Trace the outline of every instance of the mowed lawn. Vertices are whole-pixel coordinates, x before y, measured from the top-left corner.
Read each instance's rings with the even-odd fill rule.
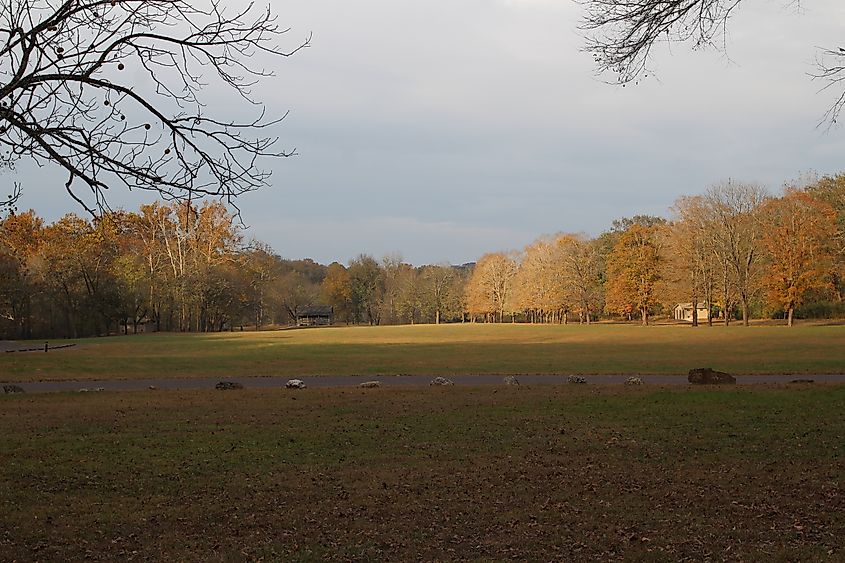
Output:
[[[469,324],[386,327],[347,327],[210,334],[154,334],[79,340],[76,348],[48,352],[0,353],[0,381],[25,381],[57,379],[220,377],[341,375],[572,374],[684,374],[692,367],[710,367],[739,374],[812,374],[845,373],[845,326],[751,326],[713,327],[605,325],[581,326],[499,325]]]
[[[94,393],[0,396],[0,554],[4,560],[320,561],[325,560],[420,561],[424,560],[643,561],[832,561],[845,559],[845,385],[775,386],[763,385],[723,389],[575,386],[269,390]]]

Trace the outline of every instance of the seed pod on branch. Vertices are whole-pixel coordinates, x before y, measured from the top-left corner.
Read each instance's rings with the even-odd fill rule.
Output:
[[[40,164],[55,163],[68,173],[67,192],[91,213],[108,206],[102,192],[111,186],[153,191],[165,199],[189,199],[195,196],[216,196],[232,204],[238,196],[268,184],[269,172],[259,167],[266,158],[290,156],[295,151],[278,149],[271,129],[285,117],[268,118],[262,103],[252,96],[252,87],[273,73],[255,66],[261,55],[287,57],[309,45],[309,38],[285,51],[277,43],[289,31],[280,26],[270,8],[260,9],[253,4],[233,9],[220,0],[69,0],[59,3],[49,0],[11,0],[0,5],[0,50],[0,98],[11,102],[0,114],[0,148],[10,150],[13,159],[30,158]],[[215,85],[235,93],[255,108],[253,117],[240,121],[225,113],[231,106],[206,102]],[[164,157],[164,146],[176,147],[175,156]],[[131,64],[136,73],[120,72]],[[149,132],[151,122],[159,134]]]

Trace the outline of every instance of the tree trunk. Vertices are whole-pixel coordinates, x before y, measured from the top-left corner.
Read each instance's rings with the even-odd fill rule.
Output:
[[[642,325],[644,326],[648,326],[649,322],[648,321],[648,312],[647,308],[643,307],[641,310],[642,320]]]
[[[723,268],[723,293],[724,297],[723,302],[723,308],[724,322],[725,326],[729,326],[730,320],[730,303],[729,294],[728,267],[727,263],[724,263]]]
[[[742,306],[743,326],[749,326],[749,310],[748,299],[746,296],[742,296]]]
[[[789,307],[788,310],[788,326],[791,327],[793,326],[793,319],[794,307]]]
[[[697,304],[698,306],[697,296],[693,296],[692,305],[692,326],[696,328],[699,324],[698,319],[698,315]]]

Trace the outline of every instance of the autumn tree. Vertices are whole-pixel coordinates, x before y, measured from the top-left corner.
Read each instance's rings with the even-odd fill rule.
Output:
[[[625,217],[613,220],[611,225],[610,232],[618,235],[622,235],[635,225],[648,228],[658,227],[666,223],[666,219],[659,216],[643,214],[639,214],[631,217]]]
[[[649,317],[654,306],[659,303],[656,293],[657,283],[660,279],[660,268],[661,256],[657,231],[660,227],[645,227],[635,224],[622,234],[608,259],[607,269],[606,310],[624,315],[639,314],[643,325],[649,325]]]
[[[276,288],[279,301],[284,310],[285,315],[289,321],[295,321],[297,317],[303,310],[316,304],[320,297],[320,284],[311,281],[303,272],[292,269],[277,277]]]
[[[347,323],[353,320],[353,312],[351,279],[347,268],[338,262],[334,262],[329,265],[324,279],[321,285],[320,294],[322,301],[333,307],[336,316],[345,320]]]
[[[677,291],[671,292],[681,301],[688,299],[692,305],[693,316],[692,321],[693,326],[699,326],[698,305],[703,302],[708,313],[707,322],[712,326],[712,314],[717,282],[719,264],[714,246],[713,232],[717,227],[709,216],[704,198],[700,196],[684,196],[676,201],[673,209],[676,219],[668,231],[666,272],[664,276]]]
[[[127,241],[123,242],[135,258],[143,264],[145,289],[147,308],[147,318],[155,323],[157,330],[163,330],[162,322],[164,310],[167,304],[169,291],[167,285],[168,274],[167,263],[168,255],[166,249],[169,242],[168,237],[173,231],[172,208],[159,202],[140,206],[139,212],[130,212],[125,216]]]
[[[760,250],[762,231],[759,210],[767,196],[764,189],[756,185],[729,181],[712,187],[703,196],[704,211],[710,224],[711,247],[720,264],[721,273],[722,303],[724,312],[725,324],[729,323],[734,298],[738,300],[742,313],[743,324],[748,327],[751,301],[758,291],[761,271]]]
[[[511,305],[511,293],[513,289],[513,281],[517,271],[517,264],[514,258],[504,253],[499,252],[484,255],[478,261],[466,286],[466,305],[471,316],[480,315],[503,322],[505,310]]]
[[[350,262],[348,270],[350,284],[353,318],[355,322],[366,322],[373,326],[381,323],[381,308],[384,296],[384,277],[378,262],[371,255],[361,254]]]
[[[246,307],[252,310],[251,320],[257,330],[266,322],[276,320],[272,314],[273,306],[274,289],[279,276],[279,259],[268,245],[254,240],[249,246],[240,253],[238,263],[246,278],[246,282],[243,288],[245,292],[243,301]]]
[[[449,265],[429,265],[421,267],[418,279],[418,288],[422,312],[433,324],[439,324],[445,319],[462,314],[461,299],[465,280],[460,271]]]
[[[413,324],[423,321],[423,287],[419,270],[410,264],[403,262],[397,272],[395,281],[397,285],[398,292],[395,301],[395,317],[398,323],[406,324],[408,323]]]
[[[55,223],[45,228],[44,243],[40,251],[42,261],[41,274],[51,302],[58,310],[57,322],[61,323],[65,336],[78,337],[90,334],[100,335],[107,334],[110,326],[119,316],[119,301],[118,286],[114,279],[114,261],[118,255],[118,244],[113,223],[102,219],[92,223],[73,214],[68,214]]]
[[[829,205],[815,199],[806,192],[790,189],[782,197],[768,201],[762,210],[765,223],[763,242],[768,258],[764,281],[769,302],[787,313],[788,325],[793,326],[794,310],[802,304],[807,293],[812,289],[830,287],[830,243],[835,233],[836,211]]]
[[[401,255],[393,254],[383,257],[380,264],[383,288],[383,295],[381,301],[380,321],[384,324],[399,324],[405,322],[414,323],[419,311],[419,301],[416,282],[417,274],[413,267],[403,261]]]
[[[651,228],[660,226],[666,224],[666,219],[659,216],[641,214],[613,220],[610,229],[603,232],[595,239],[594,244],[597,254],[598,267],[601,283],[605,284],[607,280],[606,275],[608,259],[623,234],[633,226],[638,225],[642,227]]]
[[[653,47],[660,42],[685,42],[699,48],[723,45],[727,41],[728,23],[735,10],[742,4],[744,0],[580,0],[586,11],[580,27],[588,34],[586,50],[593,55],[598,71],[612,73],[619,84],[631,83],[647,73]],[[819,51],[814,77],[826,81],[826,87],[840,87],[845,81],[845,51],[836,46]],[[834,124],[845,103],[845,92],[838,92],[834,102],[824,116]]]
[[[476,268],[474,267],[471,272],[464,289],[463,304],[470,322],[475,322],[480,316],[485,322],[489,322],[495,314],[495,306],[486,287],[482,282],[482,277],[475,275]]]
[[[235,252],[241,242],[241,235],[232,215],[221,202],[206,201],[199,207],[188,202],[176,202],[166,205],[158,203],[142,207],[141,212],[130,217],[130,227],[148,273],[151,314],[161,328],[168,330],[193,331],[212,330],[227,323],[232,304],[234,280],[231,274],[223,275],[223,271],[236,259]]]
[[[200,331],[219,330],[228,320],[226,312],[230,305],[231,292],[226,289],[231,281],[221,274],[233,259],[234,252],[240,240],[240,233],[233,216],[220,201],[204,201],[200,207],[194,206],[189,202],[176,203],[172,205],[175,228],[169,241],[169,254],[175,274],[174,287],[177,293],[174,303],[178,311],[180,331]]]
[[[524,311],[531,322],[553,322],[564,319],[569,306],[565,298],[560,261],[554,240],[541,238],[525,248],[520,262],[513,278],[512,301],[514,308]]]
[[[580,323],[590,324],[594,315],[600,311],[602,298],[600,264],[598,243],[582,235],[574,234],[560,235],[555,241],[556,251],[560,265],[560,278],[564,296],[563,301],[571,304],[578,314]]]
[[[0,332],[4,337],[67,336],[137,332],[139,325],[155,322],[157,330],[219,331],[237,324],[261,324],[280,318],[291,318],[288,312],[319,301],[319,290],[327,268],[310,260],[282,260],[267,246],[253,241],[244,248],[234,216],[219,202],[207,202],[198,207],[184,202],[146,204],[136,213],[120,211],[106,212],[92,221],[70,214],[48,226],[32,212],[12,214],[0,221]]]
[[[121,211],[104,213],[99,219],[109,226],[113,234],[117,248],[111,264],[111,275],[115,285],[117,300],[118,318],[122,325],[124,334],[129,334],[129,325],[132,324],[132,333],[137,334],[140,323],[151,316],[150,301],[150,287],[151,279],[148,273],[148,263],[145,256],[142,241],[134,236],[137,223],[137,215]]]
[[[835,225],[835,231],[830,241],[832,253],[831,280],[837,302],[841,304],[845,299],[845,173],[832,176],[826,176],[814,182],[805,189],[817,200],[829,205],[836,212]]]
[[[270,174],[259,166],[264,157],[280,157],[292,154],[275,148],[276,140],[269,129],[281,119],[266,117],[263,105],[255,97],[259,80],[273,73],[258,67],[259,55],[286,56],[309,44],[307,40],[285,51],[277,43],[285,32],[270,9],[249,5],[233,7],[217,0],[9,0],[0,5],[0,31],[5,39],[0,48],[0,146],[9,162],[28,157],[40,165],[52,163],[66,171],[66,191],[90,212],[106,207],[105,190],[115,186],[151,191],[167,199],[213,195],[228,201],[266,184]],[[255,110],[253,117],[240,121],[229,110],[232,104],[208,103],[207,92],[214,83],[228,89]]]
[[[14,338],[31,338],[33,334],[33,305],[38,291],[38,255],[44,240],[44,227],[43,220],[30,210],[24,213],[7,215],[0,223],[0,317],[10,328],[5,331],[8,336]]]

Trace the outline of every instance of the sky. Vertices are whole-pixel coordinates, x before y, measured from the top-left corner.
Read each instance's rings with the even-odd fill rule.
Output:
[[[571,0],[356,0],[274,0],[271,5],[288,31],[289,48],[313,33],[311,46],[290,58],[261,61],[276,73],[255,91],[273,116],[291,112],[276,131],[282,149],[296,149],[297,156],[266,163],[273,172],[270,187],[243,196],[239,202],[247,236],[266,242],[282,257],[345,262],[359,254],[398,255],[412,264],[470,262],[487,252],[520,249],[538,237],[559,232],[601,233],[617,218],[639,214],[668,215],[673,201],[728,179],[760,183],[776,194],[784,184],[806,173],[834,174],[845,170],[845,128],[818,126],[835,93],[810,79],[818,47],[838,47],[845,8],[840,0],[817,0],[797,10],[789,0],[744,1],[731,20],[725,50],[693,50],[683,43],[655,48],[650,77],[621,89],[597,75],[578,25],[583,8]],[[62,172],[21,163],[16,172],[0,175],[0,182],[22,181],[24,190],[18,209],[32,208],[49,220],[83,210],[64,193]],[[132,209],[152,195],[111,193],[111,206]],[[223,93],[210,90],[211,107],[234,112]]]

